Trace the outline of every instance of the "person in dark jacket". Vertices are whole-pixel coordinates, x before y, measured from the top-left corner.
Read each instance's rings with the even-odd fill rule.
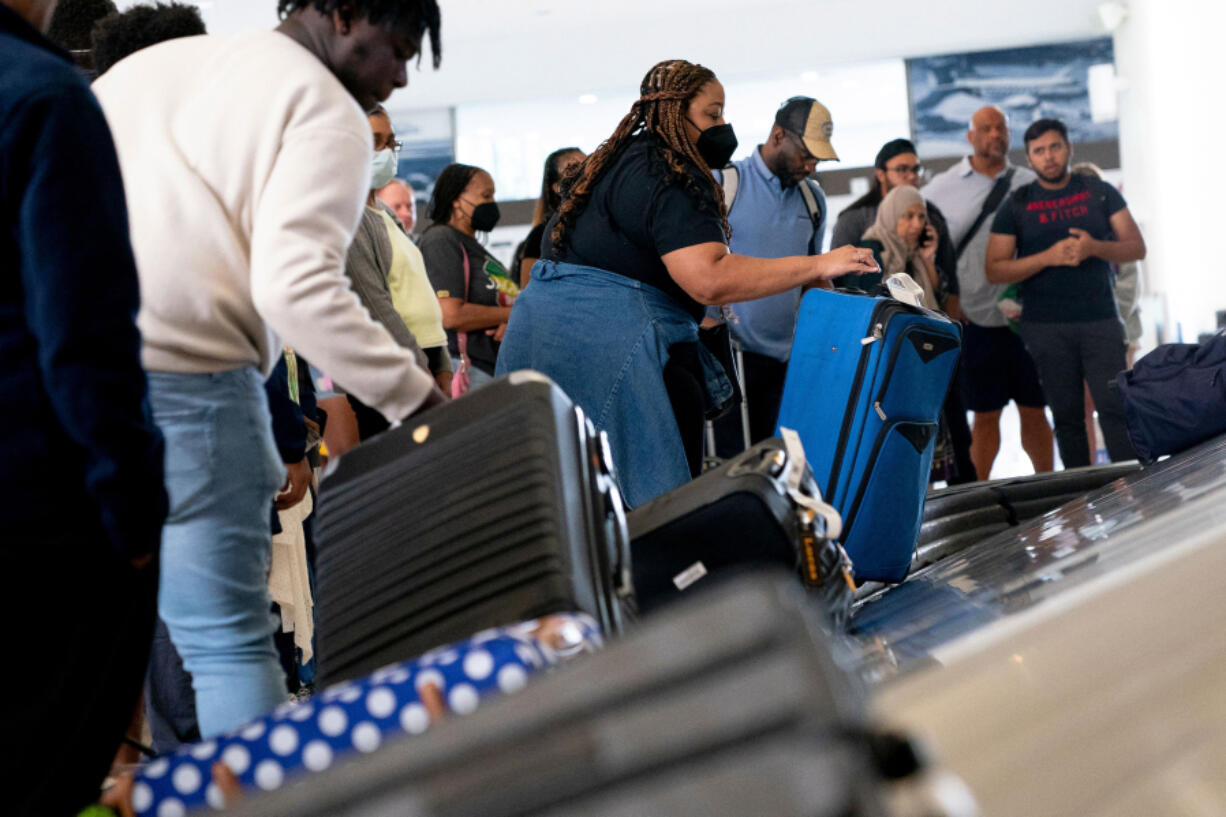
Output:
[[[41,35],[56,5],[54,0],[0,0],[0,209],[5,222],[0,237],[0,445],[5,457],[0,472],[0,582],[0,619],[7,623],[3,721],[21,747],[6,763],[8,779],[20,781],[6,814],[71,814],[95,798],[136,706],[156,612],[157,554],[168,501],[163,486],[163,440],[151,419],[135,321],[140,300],[120,174],[110,135],[99,106],[69,56]],[[91,215],[84,221],[63,216],[66,201],[80,202]]]

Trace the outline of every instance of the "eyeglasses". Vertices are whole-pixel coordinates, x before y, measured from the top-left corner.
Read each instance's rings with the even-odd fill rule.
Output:
[[[402,142],[393,139],[381,148],[377,143],[373,146],[375,150],[390,149],[395,153],[399,154],[403,146]]]
[[[885,171],[905,175],[911,175],[909,174],[922,175],[925,170],[924,165],[920,164],[914,165],[897,165],[893,167],[887,167]]]

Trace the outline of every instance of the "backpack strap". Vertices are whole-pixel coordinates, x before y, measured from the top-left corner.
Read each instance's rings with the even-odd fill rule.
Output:
[[[739,173],[737,169],[734,165],[730,164],[721,169],[722,186],[724,194],[724,201],[727,212],[730,214],[737,194],[739,183]]]
[[[813,233],[810,239],[808,251],[810,255],[817,255],[820,232],[824,225],[825,214],[822,209],[816,190],[819,189],[816,182],[806,178],[800,187],[800,192],[813,226]]]

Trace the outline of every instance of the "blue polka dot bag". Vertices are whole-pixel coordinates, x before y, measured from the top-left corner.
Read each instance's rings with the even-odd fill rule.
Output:
[[[324,770],[359,753],[373,753],[385,743],[424,733],[445,710],[461,716],[473,712],[485,698],[520,690],[534,674],[603,645],[596,621],[584,614],[566,614],[482,632],[468,640],[424,654],[416,659],[383,668],[362,679],[335,685],[306,700],[283,705],[268,716],[220,738],[184,746],[174,754],[157,758],[136,773],[132,788],[132,806],[139,817],[175,817],[207,805],[217,810],[224,807],[222,794],[212,779],[212,765],[220,761],[232,771],[244,792],[273,791],[299,776]]]

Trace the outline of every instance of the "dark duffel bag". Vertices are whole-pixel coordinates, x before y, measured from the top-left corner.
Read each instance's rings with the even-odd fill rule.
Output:
[[[628,513],[636,596],[640,611],[647,613],[674,600],[706,576],[773,565],[798,571],[805,584],[820,592],[826,609],[838,627],[848,618],[854,589],[851,579],[851,563],[836,540],[840,522],[836,511],[823,503],[798,441],[790,451],[781,437],[762,442],[682,486]]]
[[[670,817],[871,817],[950,814],[942,800],[957,784],[951,777],[928,773],[923,760],[905,738],[880,733],[868,718],[863,691],[835,662],[810,604],[793,579],[752,578],[726,584],[669,608],[607,647],[465,717],[443,722],[419,738],[408,738],[271,795],[253,799],[235,811],[236,817],[393,815],[397,817],[526,817],[666,815]],[[900,808],[901,797],[935,783],[930,798],[912,797],[912,808]]]
[[[316,639],[321,684],[353,678],[488,628],[557,612],[584,611],[595,617],[607,634],[617,634],[634,607],[625,516],[604,438],[555,384],[535,372],[518,372],[429,411],[366,442],[343,457],[323,481],[320,492],[316,608]]]
[[[1129,435],[1139,459],[1144,463],[1151,463],[1162,456],[1183,451],[1226,431],[1226,334],[1217,334],[1202,344],[1167,344],[1158,347],[1137,361],[1132,369],[1118,374],[1116,381],[1122,398]]]

